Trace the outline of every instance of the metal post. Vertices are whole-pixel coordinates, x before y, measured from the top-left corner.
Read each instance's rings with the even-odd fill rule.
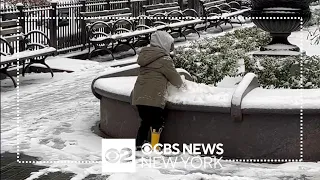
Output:
[[[26,33],[25,18],[25,14],[23,10],[24,10],[24,5],[22,3],[18,3],[16,6],[19,11],[18,18],[19,22],[19,26],[23,27],[22,28],[22,32],[20,33]],[[25,49],[25,42],[22,41],[22,39],[19,39],[19,52],[24,51]]]
[[[86,38],[87,40],[86,36],[87,32],[86,34],[86,27],[85,18],[82,14],[81,17],[80,21],[81,31],[81,39],[82,45],[83,45],[81,49],[84,50],[86,47]],[[81,6],[80,12],[86,12],[86,0],[80,0]]]
[[[50,37],[50,42],[53,47],[57,49],[58,48],[57,43],[58,43],[57,36],[57,2],[51,2],[51,8],[49,12],[50,19],[49,20]]]

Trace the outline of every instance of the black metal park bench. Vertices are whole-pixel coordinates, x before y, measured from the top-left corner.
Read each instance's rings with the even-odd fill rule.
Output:
[[[200,0],[201,7],[202,7],[206,24],[206,29],[210,27],[218,27],[218,25],[223,32],[223,28],[221,26],[222,22],[226,24],[229,23],[233,29],[233,27],[232,23],[238,23],[242,25],[242,23],[239,19],[239,16],[244,15],[245,15],[251,10],[249,7],[242,5],[240,1],[234,0]],[[238,22],[232,22],[231,19],[233,18],[238,20]]]
[[[152,33],[157,30],[144,24],[140,24],[139,21],[140,19],[144,21],[147,19],[141,17],[137,17],[133,18],[133,15],[129,7],[124,7],[120,9],[107,10],[88,12],[83,12],[81,13],[83,24],[85,25],[87,34],[87,38],[89,45],[88,59],[91,58],[93,53],[99,51],[105,51],[112,55],[112,59],[115,59],[113,54],[117,48],[121,45],[125,45],[129,47],[134,51],[134,56],[136,53],[135,46],[137,42],[142,40],[147,41]],[[93,50],[91,52],[90,48],[91,44],[93,46]],[[111,2],[106,2],[107,4]]]
[[[196,28],[196,25],[199,24],[203,23],[203,20],[201,20],[197,12],[193,9],[186,9],[182,11],[179,5],[176,1],[172,3],[163,3],[143,6],[146,15],[153,20],[153,26],[164,26],[167,31],[171,34],[176,33],[178,33],[180,37],[184,37],[186,41],[186,37],[184,33],[184,32],[188,30],[192,31],[197,33],[200,38],[200,35]]]
[[[53,72],[51,68],[45,63],[45,59],[50,55],[54,55],[57,51],[54,47],[51,47],[50,40],[47,35],[42,32],[37,30],[31,31],[25,34],[22,26],[18,25],[18,19],[14,19],[10,20],[0,21],[1,29],[0,31],[1,35],[0,39],[1,45],[1,66],[0,73],[4,74],[10,78],[13,82],[16,88],[17,84],[12,76],[8,73],[8,69],[14,67],[21,68],[16,66],[21,62],[23,65],[22,72],[23,77],[27,69],[33,64],[38,63],[46,66],[50,71],[53,78]],[[38,43],[34,38],[36,37],[44,43]]]

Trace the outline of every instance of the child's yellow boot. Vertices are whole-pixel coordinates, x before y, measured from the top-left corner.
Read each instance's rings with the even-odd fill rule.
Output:
[[[151,130],[151,145],[153,150],[154,148],[154,146],[159,143],[160,137],[161,131],[162,133],[162,129],[161,127],[157,133],[156,129],[152,129],[152,127],[150,128]],[[157,150],[158,151],[160,151],[160,147],[158,145]]]

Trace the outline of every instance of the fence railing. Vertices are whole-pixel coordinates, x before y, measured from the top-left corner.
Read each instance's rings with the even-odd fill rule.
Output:
[[[45,5],[38,7],[25,5],[15,6],[2,6],[0,10],[2,20],[15,19],[19,19],[20,25],[24,28],[24,34],[32,30],[40,30],[46,34],[50,39],[53,47],[57,48],[59,54],[66,53],[72,51],[83,50],[86,43],[86,38],[84,33],[85,29],[81,25],[81,19],[80,12],[88,12],[117,9],[127,7],[131,9],[133,16],[138,16],[144,14],[143,6],[145,5],[169,2],[177,2],[181,3],[187,0],[78,0],[80,1],[60,2],[51,2],[50,5]],[[35,35],[30,39],[42,42],[41,37]]]

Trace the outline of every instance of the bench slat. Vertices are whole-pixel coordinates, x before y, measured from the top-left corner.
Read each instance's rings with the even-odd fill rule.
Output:
[[[200,19],[194,19],[196,20],[185,21],[173,23],[168,25],[168,27],[174,28],[177,27],[183,27],[188,25],[192,25],[197,24],[205,22],[204,21]]]
[[[151,10],[146,11],[146,13],[151,14],[153,14],[161,12],[169,12],[175,10],[180,10],[180,6],[176,6],[178,7],[173,7],[163,8]]]
[[[98,21],[110,21],[112,17],[131,17],[132,15],[132,13],[128,13],[124,14],[120,14],[105,16],[100,17],[102,18],[98,18],[94,19],[96,18],[88,19],[85,21],[88,23],[92,23]]]
[[[113,21],[109,19],[90,19],[86,21],[88,25],[89,24],[91,27],[93,23],[98,21],[102,21],[109,25],[111,28],[112,26],[112,24],[116,21]],[[93,26],[97,28],[105,27],[105,26],[101,24],[99,25],[100,24]]]
[[[219,5],[227,2],[224,0],[220,0],[218,1],[208,2],[203,4],[203,6],[208,7]]]
[[[250,11],[250,9],[245,9],[241,10],[233,12],[227,13],[223,13],[222,18],[225,17],[231,17],[242,14],[248,11]]]
[[[1,56],[1,65],[10,63],[15,62],[19,59],[19,61],[21,60],[25,60],[31,58],[47,55],[53,54],[53,53],[57,51],[55,48],[51,47],[47,47],[42,49],[31,51],[29,50],[13,54],[14,55],[6,56]]]
[[[13,42],[21,40],[24,38],[24,34],[16,34],[14,35],[1,37],[3,38],[10,43],[11,42]]]
[[[176,2],[172,3],[164,3],[149,5],[145,5],[142,7],[146,10],[159,9],[157,8],[169,7],[178,6],[180,5]]]
[[[14,19],[14,20],[0,21],[0,27],[5,28],[6,27],[17,26],[17,21],[19,20]]]
[[[139,30],[117,34],[107,37],[99,37],[90,39],[90,41],[95,42],[100,42],[107,39],[119,40],[120,39],[129,38],[141,35],[150,34],[157,31],[157,29],[155,28],[151,28],[149,29]]]
[[[4,36],[10,34],[16,34],[22,32],[22,30],[23,30],[21,26],[17,26],[17,27],[8,28],[4,29],[1,29],[0,34]]]
[[[124,8],[122,9],[106,10],[102,11],[88,12],[81,12],[81,15],[85,17],[96,16],[107,16],[116,14],[120,14],[131,13],[130,8]]]

